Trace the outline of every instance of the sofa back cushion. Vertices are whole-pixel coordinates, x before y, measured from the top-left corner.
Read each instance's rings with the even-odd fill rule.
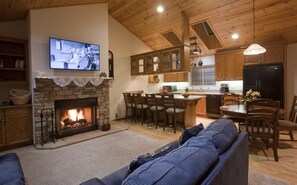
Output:
[[[211,167],[215,164],[218,159],[218,155],[216,149],[212,143],[206,139],[201,139],[199,147],[193,147],[189,146],[185,147],[181,147],[173,151],[162,157],[157,158],[152,161],[146,163],[141,166],[128,176],[123,183],[125,185],[149,185],[153,184],[157,185],[170,184],[186,185],[193,184],[197,183],[204,174],[208,172]],[[192,137],[188,142],[192,139]]]
[[[222,118],[213,122],[207,127],[200,132],[197,136],[197,137],[201,138],[205,138],[212,142],[216,148],[219,155],[221,154],[231,146],[234,141],[238,137],[238,133],[237,128],[233,121],[229,119]]]

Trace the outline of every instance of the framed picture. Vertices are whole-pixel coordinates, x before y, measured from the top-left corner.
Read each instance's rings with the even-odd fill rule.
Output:
[[[16,60],[15,64],[15,68],[19,69],[23,69],[24,67],[24,60]]]
[[[3,59],[0,59],[0,68],[3,68],[4,66],[4,64]]]

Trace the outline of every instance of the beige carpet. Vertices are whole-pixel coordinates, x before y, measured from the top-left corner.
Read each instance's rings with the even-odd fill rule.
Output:
[[[124,131],[74,144],[52,150],[38,150],[33,146],[24,147],[13,150],[0,153],[0,155],[11,152],[16,152],[20,159],[25,174],[27,185],[76,185],[89,179],[95,177],[101,178],[122,167],[127,165],[135,157],[145,153],[150,152],[165,144],[159,140],[148,137],[126,130]],[[250,170],[249,175],[249,185],[289,185],[291,184],[273,177],[265,175],[259,171]]]
[[[95,177],[101,178],[118,169],[128,164],[136,156],[149,152],[151,152],[165,144],[161,141],[149,138],[127,131],[123,131],[117,133],[100,137],[57,149],[51,150],[38,150],[33,146],[24,147],[13,150],[0,153],[0,155],[11,152],[16,152],[20,159],[28,185],[76,185],[89,179]]]

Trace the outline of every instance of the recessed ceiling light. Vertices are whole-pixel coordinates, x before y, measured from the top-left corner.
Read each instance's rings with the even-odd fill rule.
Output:
[[[239,37],[240,36],[236,33],[235,33],[233,34],[232,35],[232,39],[238,39]]]
[[[157,7],[157,11],[160,13],[162,13],[164,10],[163,5],[162,7],[161,5]]]

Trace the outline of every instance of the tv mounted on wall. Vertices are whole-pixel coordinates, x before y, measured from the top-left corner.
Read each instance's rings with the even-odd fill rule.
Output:
[[[96,71],[100,71],[100,46],[95,44],[91,44],[82,42],[73,41],[50,37],[49,40],[49,55],[50,67],[51,69],[70,70],[75,70]]]

